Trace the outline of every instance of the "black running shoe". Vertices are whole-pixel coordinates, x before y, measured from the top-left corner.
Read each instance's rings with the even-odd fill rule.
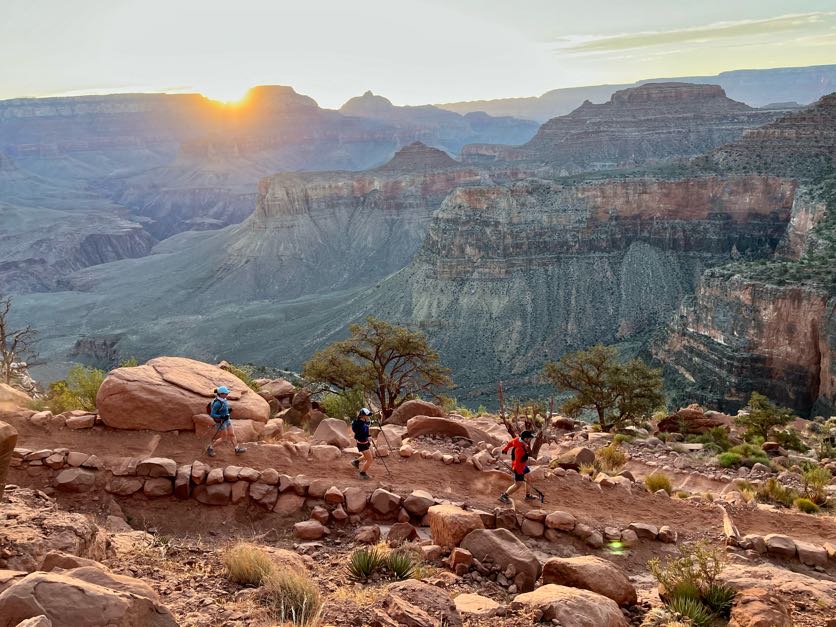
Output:
[[[506,503],[511,503],[510,499],[508,495],[504,493],[502,493],[499,498],[498,500],[501,502]]]
[[[360,471],[359,474],[360,478],[368,481],[369,477],[364,471]]]
[[[352,466],[356,467],[354,468],[359,468],[360,461],[359,459],[355,459],[351,461]]]
[[[207,448],[207,452],[208,456],[213,457],[216,455],[214,448],[211,445]]]
[[[525,496],[525,500],[527,501],[538,500],[538,497],[530,494],[526,494]]]

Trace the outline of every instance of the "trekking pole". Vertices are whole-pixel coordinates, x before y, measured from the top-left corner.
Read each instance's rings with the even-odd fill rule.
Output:
[[[221,429],[225,421],[221,421],[216,427],[214,431],[208,440],[204,442],[202,447],[205,451],[214,441]]]
[[[389,449],[390,454],[394,455],[395,453],[390,442],[386,433],[379,419],[378,418],[375,422],[380,431],[383,435]]]
[[[377,446],[373,438],[370,437],[369,441],[370,441],[374,449],[376,455],[380,460],[386,470],[388,476],[390,477],[392,476],[387,464],[386,463],[384,458],[380,454]]]

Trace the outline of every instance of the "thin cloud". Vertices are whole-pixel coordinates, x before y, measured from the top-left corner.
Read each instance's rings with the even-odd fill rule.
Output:
[[[835,22],[836,12],[811,12],[809,13],[784,15],[760,20],[746,20],[731,22],[719,22],[702,26],[666,31],[650,31],[620,34],[612,36],[583,36],[563,38],[555,42],[562,53],[579,54],[613,52],[674,44],[693,43],[709,43],[714,41],[757,37],[824,27]]]

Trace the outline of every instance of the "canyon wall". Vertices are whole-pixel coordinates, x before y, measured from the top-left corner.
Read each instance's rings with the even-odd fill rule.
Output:
[[[629,167],[676,158],[699,155],[738,138],[744,130],[772,121],[780,114],[775,111],[759,111],[727,98],[720,86],[677,83],[651,83],[615,92],[605,104],[594,104],[587,101],[567,115],[551,119],[542,125],[536,135],[524,145],[513,147],[475,145],[465,146],[461,154],[465,161],[485,163],[494,160],[529,160],[550,163],[566,174],[589,170]]]
[[[453,191],[434,217],[425,243],[411,265],[384,282],[374,292],[373,312],[388,319],[415,324],[427,332],[461,385],[478,385],[509,375],[526,376],[536,372],[546,360],[598,342],[611,343],[638,337],[668,320],[684,296],[692,293],[703,269],[729,260],[732,256],[757,257],[771,254],[780,240],[788,222],[795,191],[794,183],[777,177],[735,176],[674,180],[622,179],[569,185],[543,181],[525,181],[505,186],[475,187]]]

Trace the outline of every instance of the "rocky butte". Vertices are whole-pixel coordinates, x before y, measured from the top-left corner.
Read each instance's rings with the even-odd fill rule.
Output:
[[[706,272],[699,281],[694,297],[685,300],[670,328],[666,340],[654,347],[654,354],[681,377],[694,397],[725,403],[730,409],[743,405],[753,389],[802,412],[830,416],[836,409],[836,229],[834,225],[836,210],[833,181],[836,158],[836,94],[830,94],[808,109],[782,118],[767,126],[746,132],[737,142],[721,148],[705,159],[705,167],[742,172],[782,173],[795,179],[799,188],[793,204],[789,228],[774,260],[758,263],[740,263]]]
[[[719,85],[700,85],[684,83],[649,83],[641,86],[617,91],[605,104],[594,104],[588,101],[567,115],[554,118],[542,125],[537,133],[529,142],[517,147],[481,145],[466,145],[461,153],[466,162],[514,161],[525,160],[549,163],[557,168],[558,173],[568,174],[597,169],[628,167],[682,157],[699,155],[738,138],[744,130],[772,121],[780,113],[775,111],[760,111],[728,98]]]

